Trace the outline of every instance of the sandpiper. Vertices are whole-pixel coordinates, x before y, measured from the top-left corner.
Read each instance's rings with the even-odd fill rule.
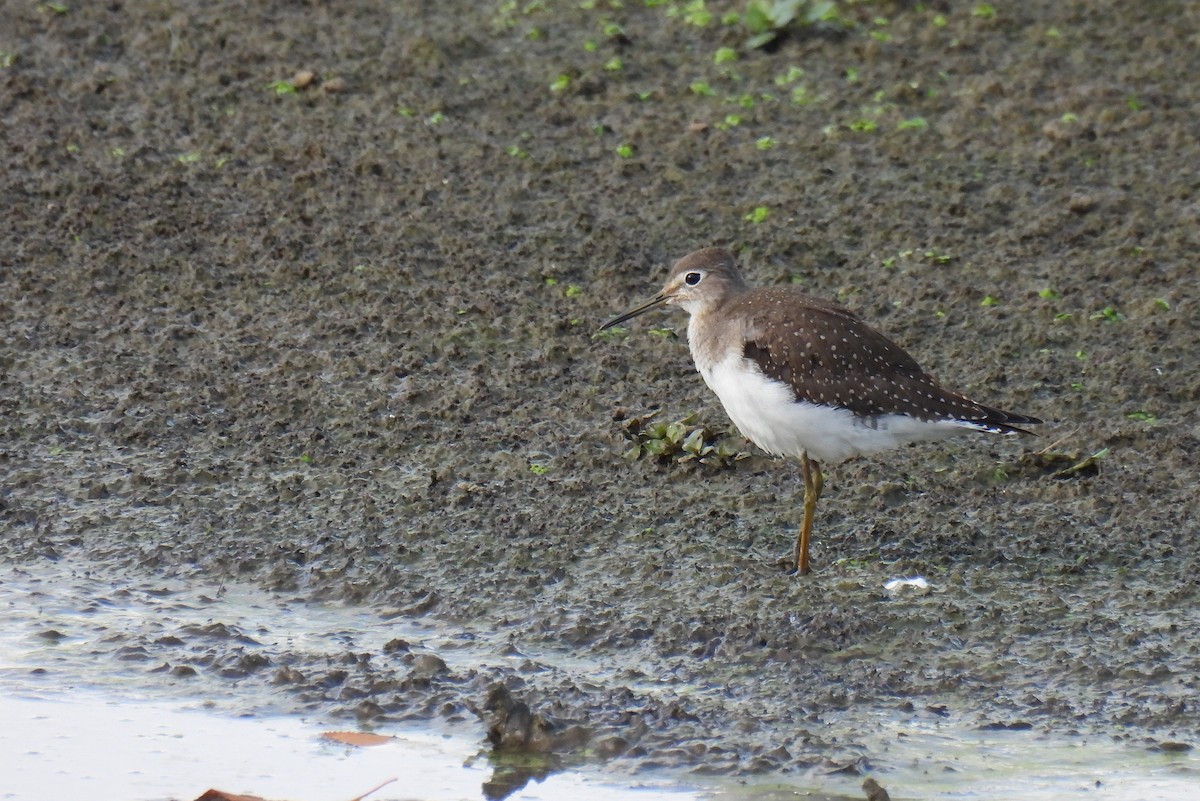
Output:
[[[820,464],[834,465],[856,456],[880,452],[909,443],[941,439],[972,431],[1006,434],[1029,433],[1017,426],[1039,424],[1041,420],[988,407],[940,386],[909,354],[846,308],[787,287],[751,288],[746,284],[731,253],[721,248],[706,248],[687,255],[674,265],[661,291],[645,303],[603,324],[603,331],[662,304],[677,305],[689,313],[687,338],[695,366],[741,432],[768,453],[799,458],[804,482],[804,513],[791,564],[800,575],[809,572],[809,544],[814,513],[825,482]]]

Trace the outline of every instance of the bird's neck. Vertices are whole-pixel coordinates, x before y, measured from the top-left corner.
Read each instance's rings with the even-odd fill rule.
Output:
[[[690,316],[687,333],[689,347],[698,371],[704,372],[726,359],[731,349],[740,349],[742,345],[741,319],[736,316],[717,314],[718,305],[694,311]]]

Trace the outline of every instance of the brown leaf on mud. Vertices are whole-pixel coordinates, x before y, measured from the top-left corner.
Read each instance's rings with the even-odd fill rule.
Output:
[[[258,796],[229,793],[211,788],[196,799],[196,801],[268,801]],[[361,801],[388,784],[397,781],[394,777],[377,785],[373,788],[355,797],[349,801]]]
[[[347,745],[362,747],[382,744],[393,741],[394,737],[365,732],[336,731],[332,732],[322,732],[321,738]]]
[[[211,788],[197,798],[196,801],[267,801],[257,796],[244,795],[229,793]]]

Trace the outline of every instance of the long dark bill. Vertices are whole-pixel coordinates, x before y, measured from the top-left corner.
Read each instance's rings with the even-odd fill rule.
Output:
[[[659,294],[645,303],[606,322],[600,327],[599,331],[604,331],[643,313],[650,310],[666,301],[668,297],[664,294]]]

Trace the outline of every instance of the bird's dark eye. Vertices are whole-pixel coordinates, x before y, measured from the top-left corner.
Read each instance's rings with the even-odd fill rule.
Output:
[[[702,275],[700,272],[688,272],[685,277],[685,283],[691,286],[695,286],[701,281]]]

